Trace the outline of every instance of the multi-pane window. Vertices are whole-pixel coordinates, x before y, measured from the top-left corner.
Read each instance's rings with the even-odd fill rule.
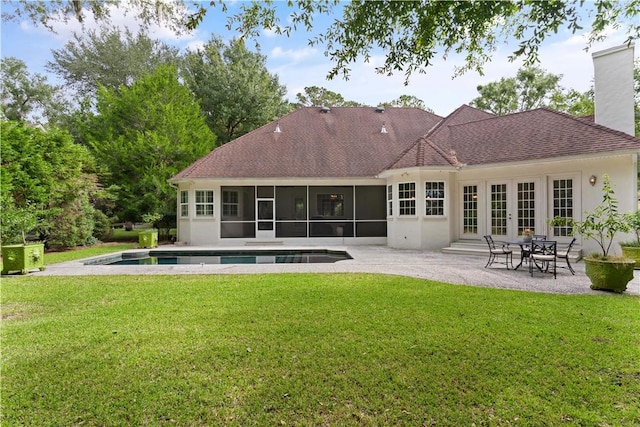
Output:
[[[477,185],[469,185],[463,187],[463,233],[468,234],[478,234],[478,190]]]
[[[525,229],[534,230],[535,224],[535,182],[521,182],[517,184],[517,197],[518,231],[518,235],[521,235]]]
[[[559,179],[557,180],[553,180],[553,216],[568,219],[573,219],[574,212],[573,207],[573,179]],[[554,236],[570,236],[572,233],[572,227],[568,225],[554,226]]]
[[[433,182],[425,182],[425,216],[443,216],[445,213],[445,183],[442,181],[437,181]]]
[[[225,217],[237,217],[239,210],[239,195],[238,191],[234,191],[225,190],[223,193],[223,199],[222,203],[223,215]]]
[[[392,203],[393,197],[393,186],[388,184],[387,189],[387,215],[392,217],[393,213],[393,201]]]
[[[181,217],[188,217],[189,214],[188,209],[188,191],[184,190],[180,192],[180,213]]]
[[[195,202],[196,216],[214,216],[214,194],[213,190],[196,190],[195,195]]]
[[[409,182],[407,183],[399,183],[399,190],[398,194],[399,204],[399,215],[416,215],[415,200],[415,182]]]

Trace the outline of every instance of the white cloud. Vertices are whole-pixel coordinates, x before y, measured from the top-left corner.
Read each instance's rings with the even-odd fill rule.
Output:
[[[298,49],[284,49],[279,46],[274,48],[270,52],[269,57],[276,59],[282,59],[289,60],[297,62],[315,55],[317,55],[318,51],[316,48],[306,47]]]

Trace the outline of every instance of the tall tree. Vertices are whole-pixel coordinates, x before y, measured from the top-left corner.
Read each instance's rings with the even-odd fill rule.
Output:
[[[16,212],[27,209],[36,212],[40,218],[39,237],[45,240],[49,246],[66,247],[84,244],[92,234],[94,225],[91,199],[98,191],[94,170],[94,162],[87,149],[75,143],[67,132],[59,129],[43,130],[21,122],[1,120],[2,149],[0,197],[1,203],[0,215],[2,224],[6,225],[4,220]],[[3,236],[10,236],[18,231],[3,228]]]
[[[266,57],[257,52],[249,51],[242,40],[231,40],[227,46],[219,37],[212,37],[204,47],[195,52],[191,52],[186,55],[183,76],[187,85],[200,101],[202,110],[210,128],[217,137],[219,144],[223,144],[275,119],[289,110],[289,104],[284,98],[287,88],[279,84],[278,75],[271,75],[266,67]]]
[[[109,186],[118,186],[117,210],[122,221],[138,221],[145,213],[175,214],[175,190],[170,187],[166,180],[210,151],[215,145],[215,138],[207,126],[199,106],[188,89],[179,82],[176,69],[169,66],[159,66],[155,72],[139,79],[129,87],[122,87],[118,90],[102,88],[98,91],[97,112],[86,128],[88,142],[99,164],[104,166],[102,181]]]
[[[382,75],[403,71],[407,79],[415,71],[419,72],[435,62],[437,57],[457,53],[464,56],[465,62],[457,72],[474,69],[479,71],[502,43],[515,37],[519,44],[511,58],[524,57],[526,65],[533,65],[537,59],[539,46],[547,37],[566,29],[574,33],[585,26],[590,26],[589,44],[605,37],[610,26],[625,26],[630,40],[640,37],[640,27],[637,23],[640,15],[640,0],[596,0],[592,2],[581,0],[551,1],[523,0],[497,1],[439,1],[435,0],[401,1],[390,0],[341,2],[337,0],[292,0],[284,5],[255,0],[237,3],[237,13],[228,16],[228,27],[239,31],[243,37],[257,37],[265,28],[288,36],[299,27],[311,32],[318,21],[324,21],[324,14],[334,19],[328,28],[320,28],[310,39],[310,45],[324,45],[326,55],[335,62],[327,76],[349,75],[349,66],[360,58],[368,59],[377,48],[387,52],[385,63],[377,69]],[[83,16],[88,11],[101,20],[108,14],[107,4],[135,10],[142,22],[171,22],[176,27],[196,28],[211,6],[219,6],[225,14],[229,12],[225,0],[197,3],[195,12],[184,8],[184,0],[172,2],[137,0],[122,2],[87,0],[58,0],[50,2],[43,0],[18,0],[15,14],[2,14],[5,19],[25,16],[36,22],[50,23],[55,17]],[[275,8],[288,7],[287,23],[282,24]]]
[[[562,76],[548,73],[538,67],[528,67],[517,71],[516,77],[502,78],[498,81],[476,86],[480,96],[471,101],[471,105],[498,115],[503,115],[520,111],[524,111],[544,106],[550,105],[553,99],[562,89],[559,85]]]
[[[46,77],[40,74],[31,74],[23,61],[13,57],[8,57],[0,60],[0,78],[2,82],[1,93],[1,103],[2,113],[8,120],[23,121],[28,120],[35,123],[46,121],[55,124],[63,113],[69,110],[69,104],[65,99],[59,86],[50,85]]]
[[[329,107],[352,106],[360,106],[362,105],[354,101],[346,101],[342,95],[333,91],[327,89],[323,87],[313,86],[303,88],[305,93],[297,93],[296,97],[299,106],[325,106]]]
[[[95,30],[89,31],[85,34],[74,33],[73,39],[66,43],[63,48],[51,51],[54,59],[47,64],[48,70],[53,72],[63,79],[68,86],[76,90],[79,99],[94,98],[99,86],[114,89],[124,86],[129,86],[137,79],[152,72],[156,67],[162,64],[177,64],[179,60],[179,49],[169,46],[157,40],[153,40],[146,34],[142,32],[134,35],[131,31],[127,30],[123,32],[117,29],[102,28],[99,32]]]

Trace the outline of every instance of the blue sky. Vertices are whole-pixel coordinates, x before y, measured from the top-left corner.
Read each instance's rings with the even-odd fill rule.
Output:
[[[374,68],[384,61],[384,52],[376,52],[369,63],[360,61],[352,65],[351,78],[347,81],[340,78],[326,81],[326,76],[331,67],[330,60],[323,55],[323,47],[309,47],[308,42],[311,35],[299,30],[290,37],[263,32],[259,39],[262,54],[267,57],[267,67],[270,72],[279,76],[280,83],[287,87],[289,100],[294,101],[296,93],[303,91],[305,86],[320,86],[342,94],[345,99],[372,105],[392,100],[403,94],[413,95],[423,100],[427,106],[440,115],[447,115],[464,103],[468,103],[477,96],[476,86],[515,75],[516,71],[522,66],[521,62],[509,62],[507,58],[517,45],[515,41],[499,48],[485,68],[483,77],[474,72],[468,72],[461,77],[453,78],[455,66],[462,63],[460,57],[451,54],[447,60],[438,59],[435,65],[428,68],[426,74],[415,73],[411,78],[409,85],[405,87],[403,73],[389,77],[376,74]],[[586,34],[561,33],[546,41],[540,50],[540,67],[551,73],[563,75],[561,85],[583,91],[589,89],[593,77],[592,52],[621,44],[627,39],[623,31],[610,30],[608,38],[585,51],[587,45]],[[45,64],[52,59],[51,50],[62,48],[75,31],[81,31],[78,22],[56,25],[56,34],[27,21],[17,22],[2,22],[0,55],[4,57],[13,56],[24,61],[32,73],[46,74]],[[182,49],[194,48],[203,44],[214,34],[227,40],[237,35],[225,28],[225,18],[218,9],[211,9],[203,23],[191,34],[178,37],[166,28],[154,27],[150,32],[151,36]],[[125,16],[116,9],[112,14],[111,23],[133,29],[138,27],[131,15]],[[328,24],[328,17],[316,22],[316,29]],[[229,6],[232,13],[237,4],[232,1]],[[636,45],[636,57],[640,57],[640,46]],[[286,22],[286,10],[281,10],[281,15]],[[58,83],[54,76],[50,76],[50,83]],[[93,27],[91,20],[87,20],[87,26]]]

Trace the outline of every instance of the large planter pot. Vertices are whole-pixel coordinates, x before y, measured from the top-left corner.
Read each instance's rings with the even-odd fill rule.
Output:
[[[636,268],[640,268],[640,247],[636,246],[621,246],[622,253],[625,258],[632,259],[635,261]]]
[[[1,246],[3,268],[2,269],[2,274],[8,274],[12,272],[19,272],[26,275],[30,270],[38,269],[41,271],[45,269],[44,262],[44,244],[40,243],[34,243],[32,244],[20,244]]]
[[[153,248],[158,247],[158,232],[155,230],[151,231],[143,231],[139,233],[139,248]]]
[[[629,259],[615,260],[596,260],[588,258],[584,258],[585,266],[585,272],[592,282],[591,289],[598,290],[606,290],[621,293],[626,290],[628,282],[632,280],[634,271],[635,261]]]

